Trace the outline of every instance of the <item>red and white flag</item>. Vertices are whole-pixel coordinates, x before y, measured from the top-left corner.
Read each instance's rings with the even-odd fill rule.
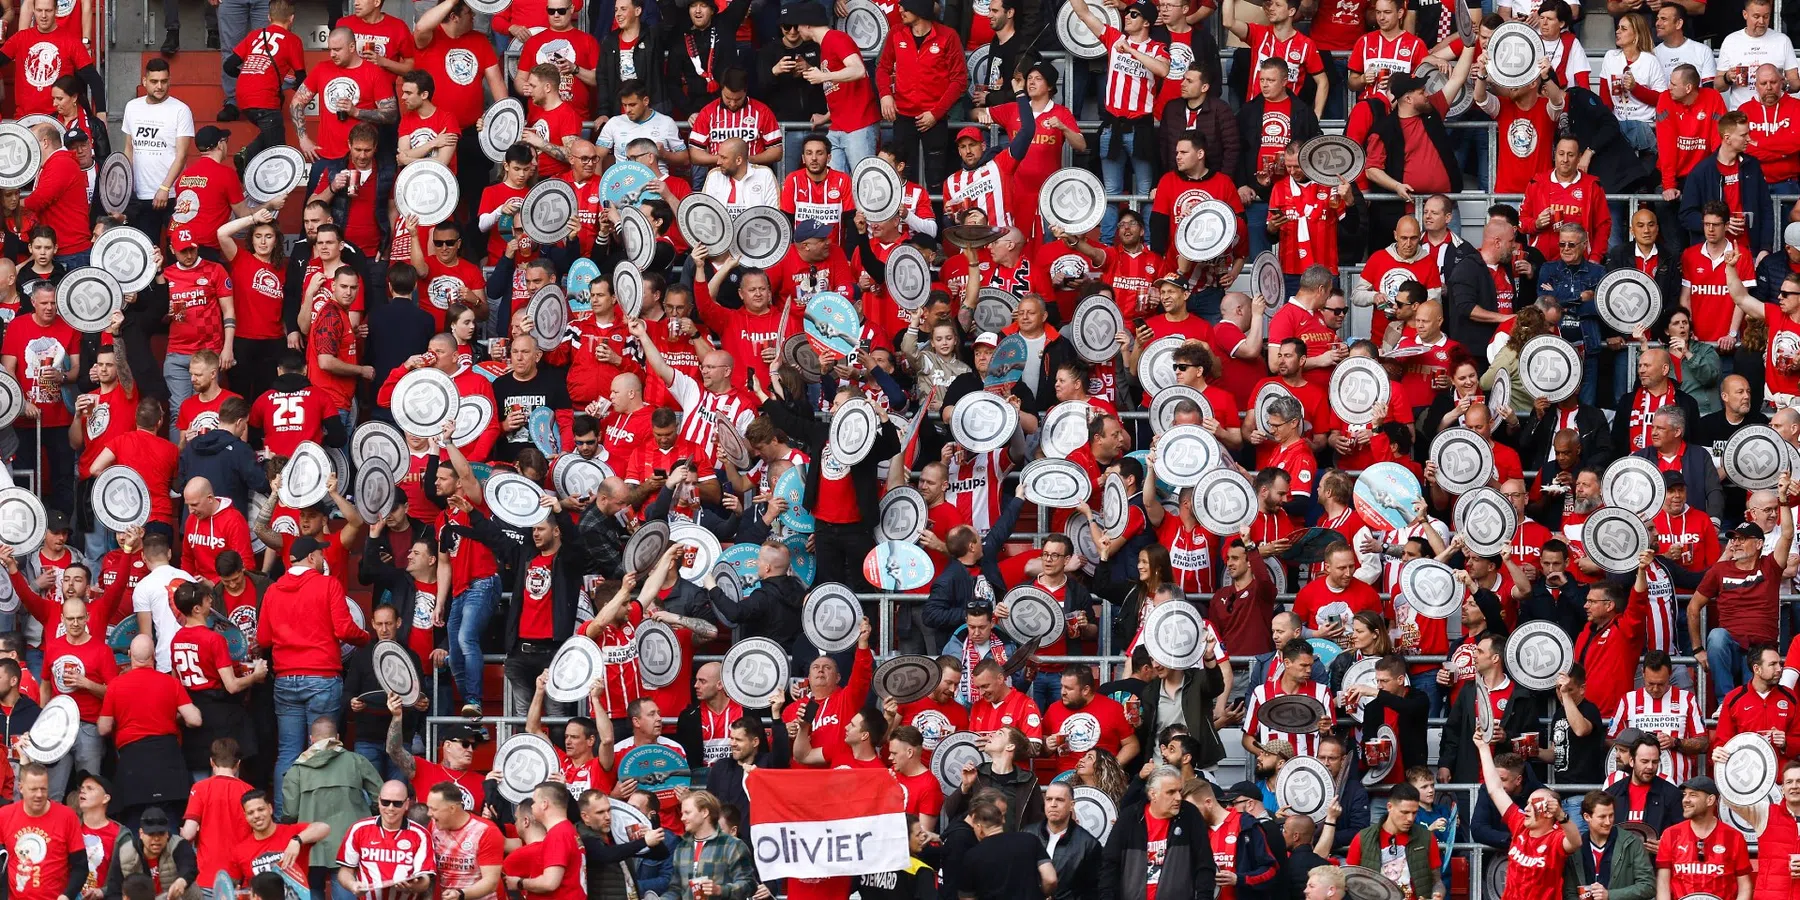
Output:
[[[766,881],[781,878],[816,878],[889,872],[904,868],[910,855],[904,808],[904,790],[888,769],[777,770],[758,767],[749,774],[745,788],[751,801],[752,851],[760,877]]]

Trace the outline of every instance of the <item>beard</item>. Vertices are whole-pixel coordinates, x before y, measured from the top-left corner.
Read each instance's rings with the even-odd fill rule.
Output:
[[[1256,777],[1260,780],[1266,779],[1275,775],[1277,771],[1277,767],[1267,767],[1259,764],[1254,767]]]
[[[1603,502],[1602,498],[1584,498],[1578,495],[1573,497],[1571,502],[1573,511],[1579,513],[1591,513],[1600,508]]]

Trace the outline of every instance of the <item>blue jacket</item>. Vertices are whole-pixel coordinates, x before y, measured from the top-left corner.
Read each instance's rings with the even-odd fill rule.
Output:
[[[1563,309],[1562,335],[1572,343],[1578,340],[1588,354],[1596,353],[1603,342],[1602,324],[1593,294],[1606,271],[1597,263],[1584,259],[1577,265],[1571,266],[1559,259],[1544,262],[1539,272],[1538,295],[1553,297]]]
[[[1470,822],[1470,835],[1473,842],[1498,849],[1510,846],[1511,832],[1486,790],[1478,790],[1474,812]],[[1521,803],[1535,791],[1545,786],[1528,764],[1523,775],[1520,790],[1513,795],[1514,804]]]
[[[1751,213],[1748,230],[1751,248],[1755,252],[1769,251],[1774,248],[1771,196],[1759,162],[1755,158],[1745,155],[1740,157],[1739,188],[1743,208]],[[1723,199],[1723,181],[1715,154],[1704,158],[1691,170],[1682,186],[1680,206],[1680,222],[1687,235],[1687,245],[1702,240],[1702,208],[1706,202]]]
[[[216,495],[230,498],[237,509],[249,513],[251,493],[269,493],[269,482],[250,445],[222,427],[194,437],[181,451],[179,460],[181,485],[196,476],[208,478]]]

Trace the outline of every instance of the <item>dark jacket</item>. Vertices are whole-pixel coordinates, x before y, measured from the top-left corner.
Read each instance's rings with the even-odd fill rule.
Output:
[[[1319,856],[1310,846],[1302,846],[1291,851],[1288,859],[1284,866],[1284,883],[1285,893],[1276,893],[1272,896],[1289,900],[1305,900],[1305,888],[1311,871],[1316,867],[1332,865],[1331,861]]]
[[[811,115],[828,113],[821,85],[808,84],[802,76],[792,73],[774,74],[775,64],[788,57],[799,57],[815,68],[821,62],[817,42],[803,41],[796,47],[787,47],[779,38],[769,41],[757,51],[756,71],[751,83],[752,95],[769,106],[780,121],[810,121]]]
[[[1751,212],[1747,230],[1752,252],[1775,251],[1770,193],[1759,161],[1745,153],[1740,156],[1738,178],[1742,209]],[[1680,221],[1690,243],[1702,241],[1702,208],[1707,202],[1724,199],[1724,185],[1716,153],[1701,160],[1689,173],[1682,185],[1680,201]]]
[[[257,461],[255,451],[248,443],[223,428],[216,428],[190,440],[180,453],[180,480],[182,484],[195,477],[206,477],[211,484],[216,495],[230,498],[234,507],[249,514],[251,493],[268,494],[270,487],[264,468]]]
[[[1671,783],[1659,775],[1654,777],[1649,787],[1642,813],[1642,821],[1659,835],[1668,828],[1684,819],[1680,791]],[[1630,779],[1626,778],[1615,782],[1604,790],[1618,802],[1618,822],[1627,821],[1630,810]]]
[[[1688,486],[1689,505],[1703,511],[1716,521],[1721,520],[1724,508],[1724,493],[1717,470],[1708,447],[1696,443],[1684,442],[1680,467]],[[1657,464],[1659,455],[1653,446],[1632,454]],[[1692,407],[1694,400],[1687,394],[1677,391],[1677,399]],[[1698,415],[1689,408],[1687,421],[1698,421]],[[1615,418],[1622,421],[1627,415],[1619,414]]]
[[[380,339],[364,344],[364,363],[375,369],[374,385],[383,385],[393,369],[401,367],[411,356],[423,353],[428,349],[429,340],[438,330],[431,314],[421,309],[413,297],[390,297],[388,302],[375,306],[367,312],[366,319],[371,335],[380,335]],[[391,419],[391,413],[384,407],[376,411],[383,419]]]
[[[1016,764],[1012,771],[1003,775],[994,773],[991,762],[984,761],[977,767],[975,791],[966,793],[959,788],[945,797],[942,815],[945,821],[960,820],[966,811],[970,796],[987,787],[1002,792],[1006,799],[1006,830],[1017,830],[1043,821],[1044,814],[1042,790],[1028,762],[1023,765]]]
[[[850,477],[856,495],[858,508],[866,512],[861,525],[872,530],[875,518],[873,514],[878,508],[878,467],[901,451],[897,429],[892,422],[884,422],[880,427],[872,449],[862,461],[851,467]],[[790,404],[772,397],[760,409],[779,430],[793,439],[793,444],[804,449],[816,461],[824,451],[829,437],[829,424],[820,420],[808,410],[803,414]],[[803,505],[809,510],[817,508],[822,465],[806,466],[805,498]]]
[[[1234,850],[1234,872],[1243,880],[1236,887],[1236,894],[1245,900],[1275,899],[1281,897],[1281,884],[1282,866],[1271,850],[1268,833],[1259,820],[1249,814],[1233,810],[1226,815],[1239,818],[1238,838]]]
[[[1753,294],[1757,299],[1765,303],[1777,303],[1780,284],[1791,275],[1800,274],[1790,261],[1785,248],[1769,253],[1755,269],[1756,284],[1750,287]]]
[[[1582,448],[1581,463],[1603,469],[1614,457],[1616,446],[1613,442],[1610,426],[1604,413],[1598,407],[1583,404],[1577,406],[1574,423]],[[1556,406],[1552,405],[1544,415],[1533,420],[1527,428],[1519,446],[1520,460],[1523,468],[1528,471],[1542,469],[1545,461],[1551,459],[1554,438],[1561,415]]]
[[[590,505],[578,521],[578,528],[583,542],[588,549],[595,572],[608,580],[617,581],[623,578],[623,549],[630,537],[630,533],[617,514],[610,515],[600,511],[597,505]]]
[[[1431,700],[1421,690],[1409,689],[1404,697],[1383,690],[1364,704],[1362,715],[1363,727],[1362,740],[1374,740],[1386,718],[1384,710],[1393,709],[1400,725],[1395,735],[1397,743],[1394,765],[1402,771],[1413,766],[1426,764],[1428,760],[1427,722]],[[1348,830],[1340,827],[1340,834]]]
[[[373,248],[360,248],[366,256],[372,258],[385,256],[391,243],[393,222],[387,211],[392,200],[397,171],[395,160],[377,155],[374,167],[375,177],[374,214],[376,227],[380,236],[380,245]],[[338,173],[348,168],[348,158],[332,159],[321,157],[313,163],[310,186],[315,195],[320,186],[328,186]],[[346,226],[352,205],[352,194],[347,191],[335,191],[330,202],[332,219],[342,228]],[[369,271],[359,266],[358,272]],[[385,285],[374,290],[386,290]]]
[[[667,859],[670,845],[666,841],[655,847],[647,847],[642,837],[619,845],[613,842],[610,834],[603,835],[583,828],[578,828],[585,859],[585,892],[588,900],[621,900],[636,895],[635,886],[627,883],[636,881],[632,870],[632,861],[641,855],[647,859],[658,860]]]
[[[1609,878],[1605,880],[1609,900],[1651,900],[1656,894],[1657,874],[1656,867],[1641,837],[1623,828],[1614,827],[1602,855],[1602,866],[1608,870]],[[1580,896],[1579,887],[1600,882],[1592,851],[1571,853],[1565,866],[1563,900],[1575,900]]]
[[[1181,702],[1189,733],[1201,743],[1201,757],[1192,761],[1195,770],[1210,769],[1225,757],[1224,745],[1212,723],[1211,712],[1215,701],[1223,690],[1223,676],[1216,666],[1203,666],[1186,671],[1181,692]],[[1143,686],[1139,695],[1141,719],[1137,732],[1141,754],[1148,760],[1154,752],[1156,737],[1167,723],[1158,721],[1159,700],[1161,689],[1161,680],[1151,680]]]
[[[1406,153],[1403,124],[1398,113],[1393,111],[1378,97],[1367,101],[1375,109],[1383,110],[1384,114],[1377,118],[1368,137],[1369,147],[1378,141],[1383,145],[1386,159],[1383,172],[1397,182],[1406,183],[1405,165]],[[1463,191],[1463,173],[1455,155],[1455,144],[1451,142],[1442,118],[1433,107],[1429,107],[1419,118],[1448,177],[1452,194]]]
[[[715,588],[709,593],[712,604],[719,614],[741,628],[745,637],[768,637],[788,648],[801,633],[800,615],[809,588],[798,578],[790,574],[762,580],[752,592],[735,602],[722,590]]]
[[[1088,900],[1098,893],[1102,847],[1096,837],[1087,831],[1078,823],[1071,820],[1066,831],[1060,838],[1050,856],[1058,878],[1058,885],[1052,900]],[[1037,822],[1022,829],[1038,837],[1049,847],[1048,825],[1044,822]]]
[[[1569,579],[1559,588],[1552,588],[1541,578],[1533,583],[1532,592],[1520,601],[1518,619],[1521,624],[1531,621],[1550,621],[1561,627],[1573,642],[1587,622],[1585,608],[1589,586]]]
[[[305,335],[298,327],[298,314],[305,285],[307,267],[313,261],[313,249],[309,241],[302,239],[289,248],[283,288],[283,320],[285,330],[290,334],[300,334],[304,339]],[[344,244],[341,260],[360,274],[369,270],[365,253],[352,245]],[[376,250],[386,250],[385,246]]]
[[[731,68],[751,66],[753,60],[740,57],[736,36],[738,27],[752,7],[761,8],[767,0],[752,0],[731,4],[714,15],[706,29],[693,29],[685,4],[663,3],[663,22],[669,23],[663,41],[665,88],[674,110],[671,114],[685,119],[719,96],[718,88],[708,89],[705,77],[695,71],[693,56],[710,63],[706,70],[716,80]],[[603,47],[602,59],[615,59],[607,53],[617,53],[617,40],[614,34]],[[610,96],[616,106],[618,97],[616,87]],[[607,95],[601,92],[601,102],[605,102]]]
[[[584,575],[592,570],[583,544],[579,541],[572,519],[566,514],[556,515],[556,525],[561,533],[561,547],[555,555],[550,590],[553,629],[551,641],[559,644],[574,633],[575,617],[584,582]],[[526,580],[529,576],[530,562],[539,552],[529,542],[516,540],[502,528],[500,523],[476,509],[470,511],[470,526],[447,526],[446,531],[479,541],[490,549],[500,563],[514,573],[513,598],[526,597]],[[515,601],[507,608],[504,646],[510,652],[518,638],[518,630],[523,604]]]
[[[1217,95],[1219,81],[1210,82],[1213,87],[1203,99],[1193,129],[1188,128],[1186,116],[1188,100],[1178,97],[1163,105],[1159,132],[1164,170],[1174,171],[1176,146],[1182,137],[1194,130],[1207,137],[1206,160],[1209,168],[1235,166],[1242,149],[1238,121],[1229,104]],[[1212,56],[1216,64],[1217,52]]]
[[[1642,455],[1642,451],[1632,451],[1630,433],[1632,429],[1633,398],[1637,391],[1635,379],[1630,389],[1623,391],[1618,397],[1614,405],[1615,414],[1610,426],[1612,446],[1622,454]],[[1673,380],[1672,373],[1670,382],[1674,387],[1675,401],[1685,416],[1684,422],[1697,424],[1700,417],[1696,400],[1679,389]],[[1648,432],[1649,414],[1640,421]],[[1689,487],[1691,498],[1694,488]],[[1704,504],[1693,502],[1698,507]]]
[[[386,691],[375,672],[373,657],[375,648],[382,642],[371,640],[351,653],[344,661],[344,677],[343,688],[346,713],[354,726],[354,733],[366,741],[384,742],[393,718],[386,705]],[[411,663],[422,692],[429,694],[430,690],[424,666],[408,644],[403,632],[396,640]],[[403,711],[403,734],[408,741],[424,725],[424,712],[409,708]],[[348,704],[360,696],[366,707],[360,712],[348,711]]]
[[[1459,690],[1447,718],[1440,744],[1438,767],[1449,769],[1452,775],[1450,782],[1460,784],[1477,784],[1481,781],[1479,760],[1472,744],[1476,718],[1475,703],[1478,692],[1471,683]],[[1544,712],[1540,695],[1514,682],[1514,694],[1498,723],[1508,737],[1537,731]],[[1510,740],[1496,749],[1496,754],[1510,748]]]
[[[1273,186],[1260,184],[1256,179],[1265,101],[1259,92],[1254,98],[1244,104],[1238,114],[1238,133],[1242,139],[1238,157],[1232,170],[1224,167],[1231,164],[1222,160],[1219,168],[1230,172],[1235,183],[1240,187],[1249,186],[1255,191],[1259,202],[1267,203]],[[1291,94],[1290,143],[1297,146],[1323,133],[1310,104]]]
[[[1156,892],[1157,900],[1211,900],[1215,895],[1216,865],[1211,851],[1209,826],[1191,804],[1182,803],[1169,825],[1160,878]],[[1106,844],[1103,854],[1099,900],[1143,900],[1146,896],[1147,848],[1146,807],[1142,804],[1135,804],[1122,810]]]
[[[1495,323],[1475,321],[1470,314],[1477,308],[1498,313],[1496,288],[1484,258],[1477,252],[1461,256],[1445,277],[1445,334],[1469,350],[1479,370],[1485,371],[1487,366],[1484,350],[1492,340],[1496,330]],[[1529,296],[1530,287],[1514,277],[1515,297]]]
[[[1591,90],[1579,87],[1568,87],[1561,122],[1592,154],[1589,170],[1601,183],[1607,193],[1653,192],[1658,185],[1659,174],[1624,138],[1612,107],[1607,105]]]
[[[704,787],[718,797],[722,804],[731,804],[740,811],[743,833],[746,837],[750,834],[750,799],[745,786],[746,773],[736,760],[728,756],[705,768]],[[765,729],[765,748],[758,756],[756,762],[758,767],[781,769],[789,768],[791,764],[791,746],[783,723],[775,722],[772,727]],[[688,751],[691,763],[705,759],[698,738],[698,703],[689,708],[693,713],[694,749]],[[689,742],[683,738],[682,726],[690,720],[689,711],[684,711],[678,724],[677,738],[686,748]],[[747,711],[747,715],[753,715],[760,711],[765,719],[767,710]]]
[[[672,87],[678,87],[679,83],[671,80],[665,67],[677,61],[666,58],[668,44],[662,29],[645,20],[641,20],[639,38],[632,51],[637,79],[648,91],[652,109],[670,114],[678,97]],[[621,44],[618,29],[609,24],[608,32],[600,41],[600,58],[606,63],[595,68],[596,81],[594,89],[597,116],[612,117],[620,114],[619,90],[622,83],[618,62],[621,54]],[[685,8],[678,19],[683,23],[688,22]],[[615,148],[621,158],[625,148]],[[715,76],[722,73],[725,69],[716,69]],[[679,61],[685,62],[685,52]],[[738,19],[744,15],[740,9]],[[698,111],[698,106],[689,112]]]
[[[982,540],[982,558],[977,564],[979,576],[958,560],[949,559],[932,585],[930,596],[922,609],[923,622],[930,633],[927,637],[927,647],[942,647],[954,631],[965,624],[965,606],[978,596],[977,577],[986,583],[988,602],[995,602],[1002,598],[1008,589],[999,567],[998,552],[1011,535],[1024,504],[1021,498],[1009,497],[1003,502],[1001,512]]]
[[[1680,266],[1681,249],[1673,247],[1665,234],[1658,242],[1657,266],[1652,278],[1662,292],[1662,296],[1679,298],[1682,281]],[[1634,241],[1628,238],[1625,243],[1610,248],[1604,258],[1604,267],[1608,272],[1626,268],[1636,268],[1636,246]]]

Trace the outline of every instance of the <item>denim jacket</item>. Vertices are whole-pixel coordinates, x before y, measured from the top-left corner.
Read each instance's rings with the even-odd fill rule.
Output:
[[[1562,335],[1572,343],[1578,342],[1587,354],[1596,352],[1605,341],[1593,293],[1606,271],[1600,264],[1585,259],[1573,267],[1559,259],[1546,261],[1540,269],[1538,294],[1555,298],[1563,309]]]

